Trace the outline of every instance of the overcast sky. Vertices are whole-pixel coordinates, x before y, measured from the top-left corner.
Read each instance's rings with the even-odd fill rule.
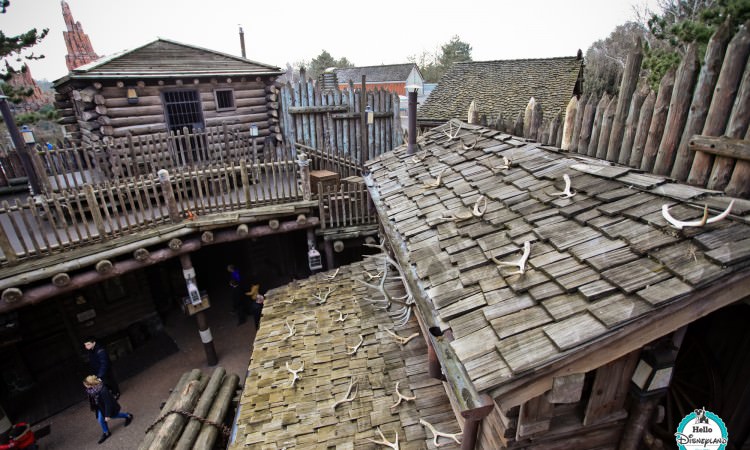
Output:
[[[159,37],[240,56],[239,26],[243,26],[248,59],[285,68],[287,62],[308,61],[326,50],[335,58],[345,57],[357,66],[406,63],[409,57],[426,51],[432,54],[455,35],[472,46],[472,56],[474,61],[572,56],[580,49],[585,52],[592,43],[607,36],[616,26],[634,18],[633,5],[655,7],[656,0],[465,0],[458,2],[420,2],[388,0],[365,2],[325,2],[313,0],[280,0],[273,2],[238,0],[67,0],[74,18],[89,36],[95,51],[101,56],[138,47]],[[7,14],[0,14],[0,29],[7,35],[15,35],[33,28],[49,28],[49,36],[32,50],[46,59],[28,62],[34,78],[52,81],[66,74],[65,56],[67,52],[62,33],[65,29],[60,0],[12,0]]]

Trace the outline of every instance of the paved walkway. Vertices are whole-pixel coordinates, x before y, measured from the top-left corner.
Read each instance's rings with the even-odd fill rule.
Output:
[[[195,319],[174,311],[167,319],[164,330],[177,344],[179,351],[132,377],[120,382],[122,395],[120,401],[124,411],[134,414],[135,418],[129,428],[124,428],[122,420],[115,420],[110,427],[112,436],[101,445],[96,445],[102,431],[81,390],[81,402],[50,418],[34,425],[34,430],[50,423],[52,432],[38,441],[41,449],[69,450],[92,449],[102,450],[135,449],[140,443],[147,429],[158,417],[160,404],[165,401],[182,374],[196,368],[201,369],[206,376],[210,376],[215,367],[207,366],[204,349],[198,334]],[[240,376],[240,383],[244,382],[255,335],[255,328],[251,319],[238,327],[236,317],[230,314],[228,292],[211,293],[212,305],[207,311],[208,322],[211,329],[220,366]]]

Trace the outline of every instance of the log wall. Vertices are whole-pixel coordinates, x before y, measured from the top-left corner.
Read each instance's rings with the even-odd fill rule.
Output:
[[[530,123],[531,115],[519,112],[516,124],[504,119],[514,112],[499,111],[497,120],[488,120],[499,130],[555,146],[562,136],[561,147],[567,150],[670,177],[697,186],[720,190],[731,196],[750,198],[750,164],[745,160],[693,150],[689,144],[696,135],[746,140],[750,121],[750,31],[747,24],[733,35],[726,24],[717,29],[710,41],[703,62],[697,60],[695,46],[690,47],[678,68],[667,73],[661,81],[658,91],[649,93],[645,86],[637,87],[643,50],[638,45],[630,54],[620,88],[619,98],[611,99],[606,93],[598,98],[579,99],[577,107],[569,107],[567,113],[576,117],[564,119],[559,133],[553,133],[553,123]],[[530,99],[528,110],[536,105],[536,100]]]

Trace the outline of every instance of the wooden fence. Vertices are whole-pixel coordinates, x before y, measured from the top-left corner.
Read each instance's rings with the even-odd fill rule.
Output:
[[[365,161],[395,148],[403,143],[401,127],[398,95],[381,89],[367,91],[363,105],[362,92],[351,83],[348,90],[329,89],[323,90],[312,80],[293,84],[288,83],[281,88],[281,123],[285,144],[309,152],[313,170],[328,170],[338,173],[343,178],[360,175]],[[368,125],[366,106],[370,107],[372,114],[372,123]]]
[[[324,229],[353,227],[363,225],[373,225],[377,223],[377,214],[372,206],[369,194],[366,187],[363,183],[349,182],[343,182],[337,187],[328,186],[324,188],[321,182],[318,187],[319,197],[320,225]]]
[[[565,112],[560,111],[553,119],[543,122],[542,106],[532,98],[526,109],[513,119],[499,114],[493,125],[498,129],[577,153],[663,175],[701,187],[724,191],[729,195],[747,198],[750,194],[750,69],[748,56],[750,52],[750,31],[746,25],[733,35],[726,24],[719,28],[711,38],[702,65],[697,61],[695,44],[690,46],[678,68],[667,73],[661,81],[657,92],[637,87],[643,56],[640,42],[628,57],[618,96],[572,98]],[[481,121],[476,116],[469,121]]]

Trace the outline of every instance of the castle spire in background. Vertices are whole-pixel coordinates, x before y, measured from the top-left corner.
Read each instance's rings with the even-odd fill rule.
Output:
[[[67,31],[62,31],[68,52],[66,56],[66,62],[67,66],[70,71],[82,65],[86,64],[99,58],[99,57],[94,51],[90,41],[88,35],[84,33],[80,22],[74,22],[69,6],[66,1],[62,0],[61,3],[63,13],[63,17],[66,23]]]

